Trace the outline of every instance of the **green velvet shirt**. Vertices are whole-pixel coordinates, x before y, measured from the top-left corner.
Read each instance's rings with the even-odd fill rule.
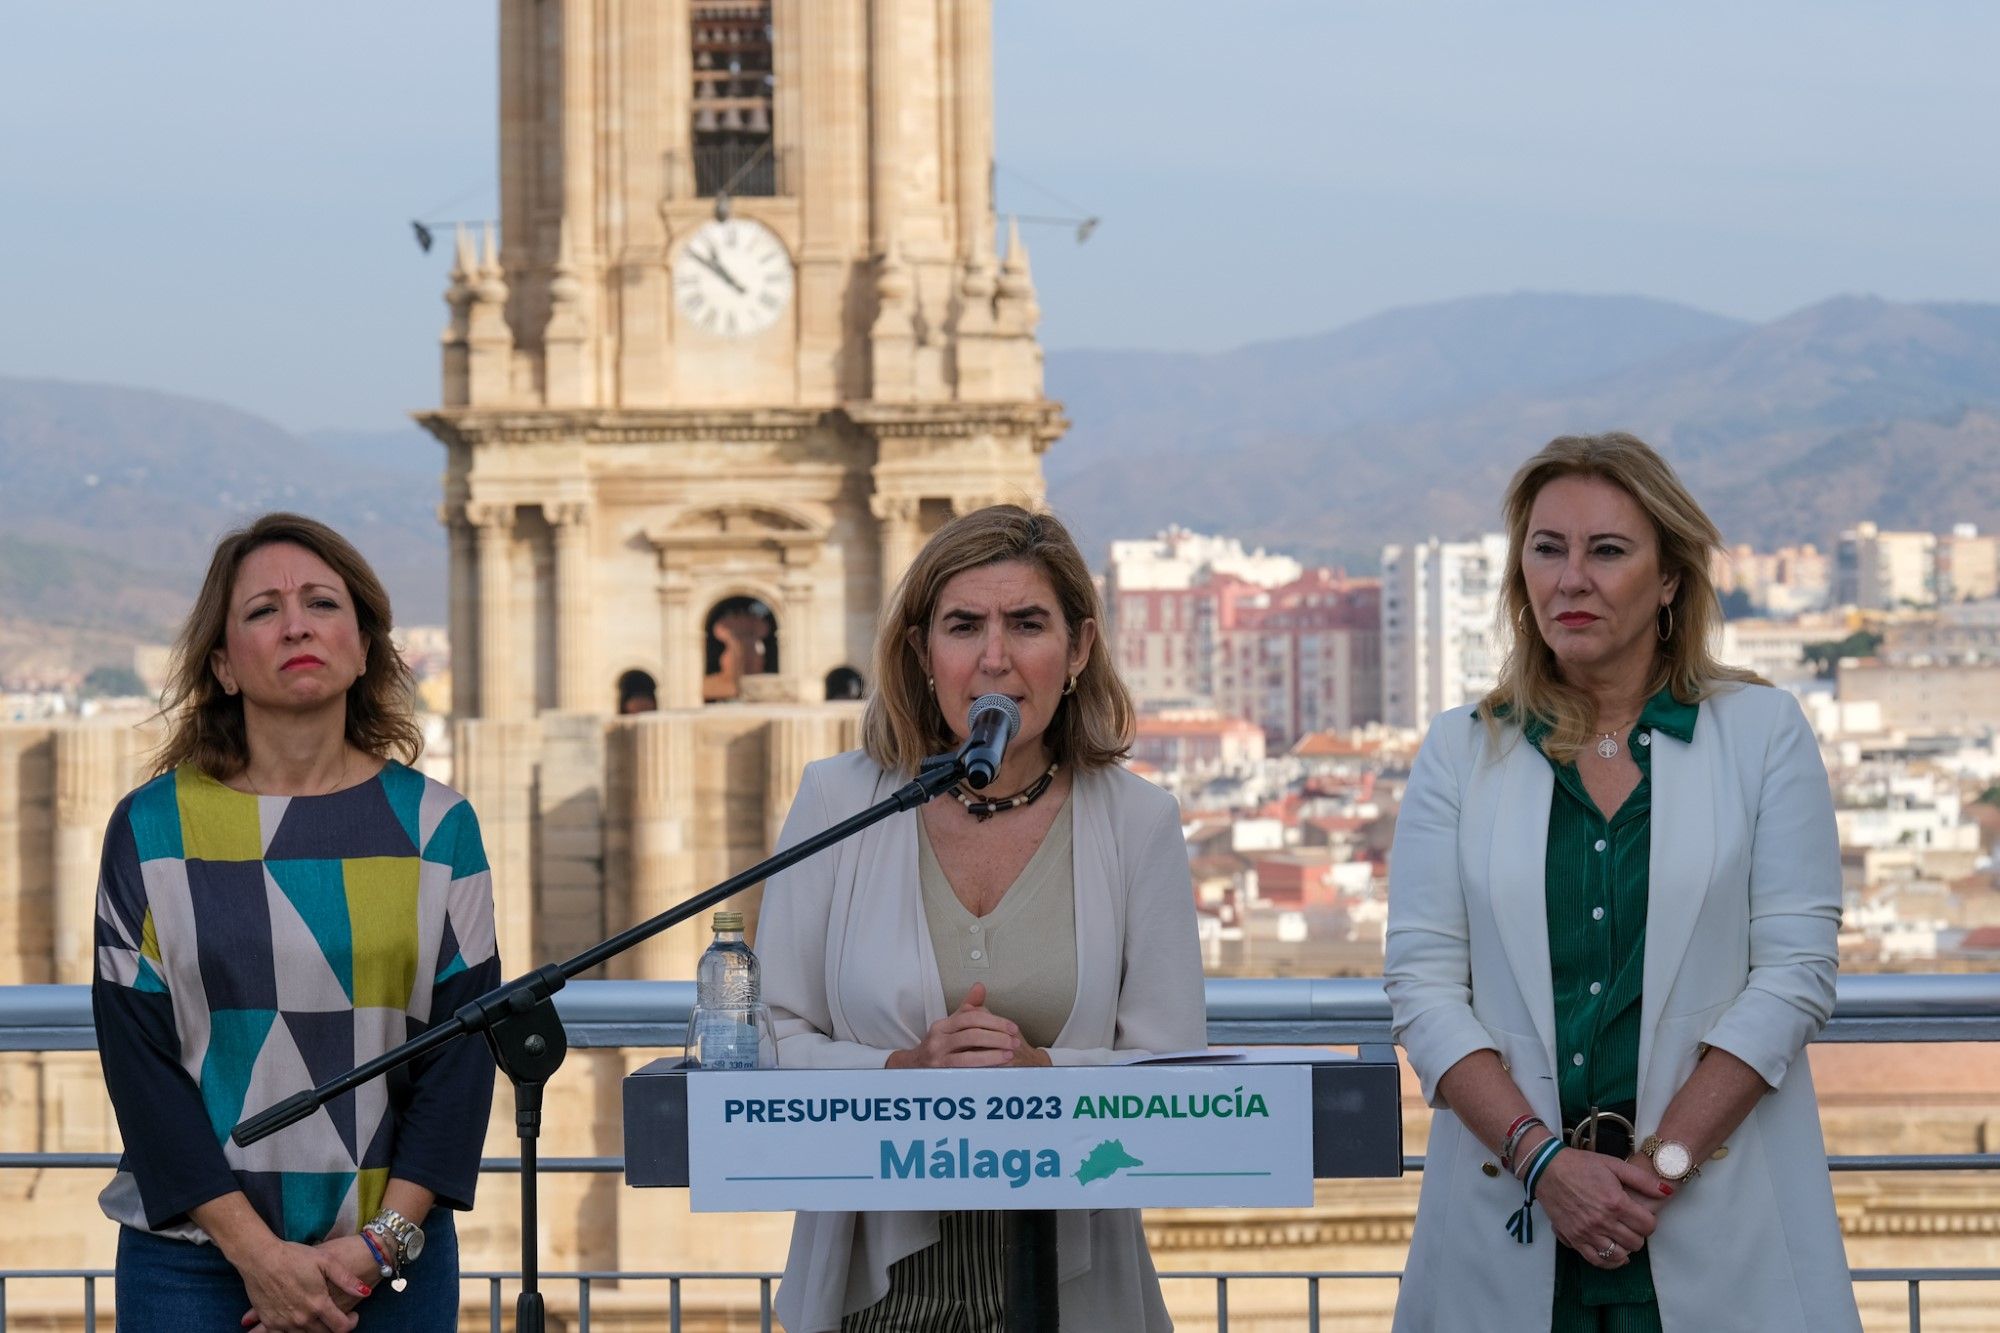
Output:
[[[1553,982],[1558,1078],[1564,1124],[1580,1122],[1593,1107],[1608,1108],[1636,1100],[1651,838],[1650,749],[1655,731],[1691,742],[1699,706],[1681,703],[1664,689],[1650,699],[1623,743],[1639,767],[1641,779],[1621,807],[1607,818],[1588,793],[1575,765],[1550,762],[1556,779],[1550,809],[1545,867],[1547,921]],[[1564,1246],[1557,1253],[1558,1310],[1568,1295],[1589,1306],[1653,1301],[1649,1251],[1641,1250],[1622,1268],[1606,1271],[1591,1266]],[[1539,749],[1550,728],[1532,719],[1523,733]]]

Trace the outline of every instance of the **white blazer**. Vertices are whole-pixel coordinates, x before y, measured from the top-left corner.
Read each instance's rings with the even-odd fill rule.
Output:
[[[1836,1215],[1808,1063],[1795,1059],[1828,1019],[1834,1000],[1842,880],[1831,796],[1816,742],[1795,699],[1772,687],[1730,686],[1703,702],[1692,742],[1651,734],[1652,828],[1637,1103],[1639,1134],[1651,1133],[1706,1043],[1740,1057],[1774,1087],[1728,1141],[1729,1152],[1676,1193],[1648,1244],[1665,1333],[1842,1333],[1860,1326]],[[1394,1029],[1434,1111],[1414,1235],[1393,1326],[1400,1333],[1548,1329],[1552,1317],[1555,1234],[1542,1218],[1528,1247],[1505,1230],[1522,1190],[1507,1173],[1484,1174],[1491,1155],[1439,1100],[1438,1079],[1477,1049],[1497,1050],[1538,1116],[1559,1124],[1553,991],[1545,903],[1545,853],[1554,775],[1543,755],[1509,726],[1497,751],[1470,706],[1442,714],[1432,725],[1409,780],[1392,851],[1385,973]]]
[[[895,816],[771,879],[763,900],[756,941],[784,1067],[881,1068],[892,1050],[911,1048],[948,1012],[921,897],[915,811]],[[1050,1055],[1055,1064],[1099,1064],[1114,1050],[1179,1051],[1206,1045],[1205,997],[1190,872],[1174,797],[1120,767],[1077,774],[1072,794],[1078,997]],[[889,1265],[937,1240],[937,1213],[798,1213],[776,1310],[789,1333],[832,1333],[844,1314],[865,1308],[887,1295]],[[1058,1256],[1062,1325],[1065,1330],[1171,1330],[1136,1210],[1059,1213]],[[902,782],[857,751],[809,764],[779,840],[791,845],[889,795]]]

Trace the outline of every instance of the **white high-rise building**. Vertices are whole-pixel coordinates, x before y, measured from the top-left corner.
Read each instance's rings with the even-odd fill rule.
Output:
[[[1496,622],[1508,545],[1504,534],[1492,533],[1470,542],[1445,542],[1434,537],[1416,544],[1384,546],[1382,557],[1382,717],[1391,726],[1424,727],[1437,713],[1476,700],[1493,687],[1508,644]]]
[[[1884,531],[1871,522],[1862,522],[1841,533],[1836,551],[1836,603],[1871,609],[1934,605],[1937,599],[1937,537],[1930,532]]]

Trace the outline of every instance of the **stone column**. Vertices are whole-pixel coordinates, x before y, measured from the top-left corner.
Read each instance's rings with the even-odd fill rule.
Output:
[[[532,721],[476,718],[455,721],[452,728],[454,785],[467,797],[476,811],[492,876],[497,944],[504,972],[511,977],[544,960],[535,957],[532,848],[533,818],[530,796],[539,759],[538,730]]]
[[[885,495],[878,493],[871,497],[870,507],[878,521],[881,571],[881,604],[886,608],[897,584],[922,545],[922,534],[919,525],[920,500],[913,496]]]
[[[694,852],[692,833],[696,716],[655,714],[632,717],[621,725],[631,749],[630,778],[631,877],[627,905],[628,921],[615,923],[619,930],[655,915],[704,886],[693,884]],[[660,934],[628,951],[621,962],[623,976],[639,979],[685,979],[693,976],[695,962],[707,944],[697,923],[691,922],[681,929]]]
[[[670,562],[668,551],[661,549],[659,593],[661,626],[661,651],[660,706],[665,709],[700,707],[701,701],[703,650],[701,627],[692,608],[693,583],[687,571]]]
[[[901,0],[870,0],[869,18],[870,124],[871,244],[878,261],[893,254],[898,236],[904,179],[901,175],[904,141],[900,117],[900,81],[905,75],[898,57]]]
[[[823,699],[824,675],[829,666],[818,649],[818,609],[815,596],[818,579],[808,568],[787,567],[782,574],[778,588],[784,607],[781,623],[783,672],[793,681],[793,697],[800,702],[815,703]]]
[[[79,723],[55,731],[55,861],[51,974],[57,983],[78,984],[91,981],[96,901],[104,831],[111,811],[127,785],[127,730],[112,725]]]
[[[991,0],[953,0],[950,9],[955,89],[955,152],[957,159],[956,196],[959,252],[968,261],[991,255],[993,221],[990,174],[993,160]]]
[[[0,794],[0,863],[5,875],[0,902],[0,985],[45,984],[55,981],[50,913],[54,876],[54,807],[56,723],[0,725]],[[7,1124],[6,1103],[0,1101],[0,1130]],[[4,1173],[0,1173],[0,1189],[5,1189]],[[37,1173],[17,1173],[32,1179]]]
[[[440,506],[439,519],[448,529],[449,642],[452,677],[451,710],[455,717],[474,716],[478,706],[477,551],[475,526],[467,519],[465,505]]]
[[[513,527],[516,508],[510,503],[481,502],[467,505],[467,518],[477,529],[478,600],[477,715],[488,718],[509,718],[521,715],[516,688],[512,606],[514,595],[513,562]]]
[[[591,615],[590,562],[591,506],[583,501],[567,501],[543,507],[553,532],[556,597],[556,693],[558,708],[570,712],[603,712],[609,690],[597,678]]]

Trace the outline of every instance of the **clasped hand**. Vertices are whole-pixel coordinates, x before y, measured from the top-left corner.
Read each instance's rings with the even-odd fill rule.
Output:
[[[1579,1252],[1592,1265],[1607,1269],[1622,1267],[1656,1229],[1658,1215],[1673,1192],[1646,1163],[1631,1159],[1619,1159],[1584,1149],[1560,1151],[1547,1167],[1537,1185],[1536,1198],[1543,1207],[1561,1241]]]
[[[1028,1043],[1015,1023],[985,1008],[986,989],[983,983],[974,983],[961,1005],[951,1014],[931,1025],[919,1045],[892,1058],[890,1067],[962,1068],[1014,1066],[1044,1066],[1051,1063],[1046,1053]]]
[[[371,1291],[371,1283],[380,1272],[359,1236],[347,1236],[313,1246],[284,1242],[238,1267],[254,1306],[240,1321],[252,1333],[348,1333],[358,1321],[351,1312]]]

